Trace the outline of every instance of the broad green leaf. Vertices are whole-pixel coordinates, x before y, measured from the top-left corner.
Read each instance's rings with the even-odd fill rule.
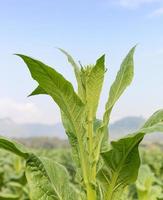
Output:
[[[18,143],[4,137],[0,136],[0,148],[2,148],[15,154],[24,158],[27,158],[28,156],[29,150],[28,150],[22,145]]]
[[[36,200],[40,199],[47,200],[45,199],[52,200],[76,200],[77,198],[75,191],[73,191],[69,184],[68,175],[64,167],[48,159],[38,157],[33,154],[31,154],[26,164],[26,175],[30,190],[30,196],[32,200]]]
[[[34,80],[36,80],[41,88],[48,94],[49,94],[58,105],[60,108],[65,114],[69,120],[73,128],[73,133],[76,134],[80,132],[81,130],[81,124],[82,120],[81,116],[83,112],[83,109],[84,105],[80,99],[75,92],[71,83],[67,81],[64,77],[55,70],[39,61],[32,58],[28,57],[27,56],[18,54],[24,61],[27,65],[29,69]]]
[[[111,142],[112,148],[110,151],[102,153],[102,157],[104,160],[105,164],[101,170],[99,171],[98,176],[100,180],[100,182],[103,188],[104,196],[105,196],[104,200],[115,200],[119,198],[119,194],[121,193],[125,186],[135,181],[137,176],[137,170],[139,166],[140,162],[140,160],[138,154],[138,145],[141,139],[140,135],[138,138],[134,137],[135,138],[125,138],[120,140],[116,142]]]
[[[102,185],[103,183],[103,190],[105,195],[105,199],[108,200],[113,200],[118,198],[119,194],[123,191],[124,187],[136,181],[137,176],[140,163],[138,148],[139,143],[140,143],[145,135],[145,134],[155,132],[163,132],[163,123],[156,123],[151,126],[144,128],[141,129],[135,133],[127,136],[115,142],[111,142],[111,150],[108,151],[101,154],[104,160],[105,164],[105,166],[100,170],[99,174],[99,178],[101,182]]]
[[[50,160],[50,159],[45,158],[41,158],[41,160],[46,170],[51,182],[52,183],[54,188],[58,191],[62,197],[63,200],[75,200],[80,199],[80,194],[78,193],[76,193],[75,189],[72,187],[69,181],[69,175],[66,169],[62,165]]]
[[[76,62],[74,60],[71,55],[64,50],[60,48],[58,49],[67,57],[68,61],[72,66],[73,67],[76,78],[78,85],[78,93],[82,100],[84,100],[83,87],[80,74],[80,68]]]
[[[67,132],[70,134],[74,134],[77,138],[78,144],[79,149],[80,147],[80,163],[82,167],[82,173],[86,180],[86,176],[87,170],[85,164],[85,150],[83,147],[83,142],[82,144],[84,130],[83,127],[83,122],[84,118],[83,116],[85,113],[85,108],[84,104],[75,92],[71,83],[67,81],[64,77],[52,68],[46,65],[39,61],[23,55],[19,55],[24,61],[27,65],[30,71],[33,78],[34,79],[38,82],[39,86],[40,87],[49,95],[53,98],[53,100],[57,103],[61,110],[64,114],[69,122],[71,126],[71,132]]]
[[[49,177],[47,173],[43,164],[39,158],[32,154],[27,161],[26,166],[26,173],[27,181],[29,186],[30,192],[30,198],[33,200],[37,200],[41,199],[46,200],[46,199],[53,200],[62,200],[62,199],[58,193],[54,190]]]

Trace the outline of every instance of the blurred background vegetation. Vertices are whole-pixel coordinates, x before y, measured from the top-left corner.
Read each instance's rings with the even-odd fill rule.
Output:
[[[140,169],[138,178],[136,184],[132,185],[128,187],[123,195],[122,200],[162,200],[163,198],[163,145],[156,143],[150,144],[143,144],[140,149],[141,155],[142,164]],[[21,158],[0,149],[0,200],[30,200],[28,189],[28,187],[24,172],[24,162]],[[49,140],[41,138],[37,138],[37,142],[35,142],[35,139],[27,139],[27,144],[28,146],[30,141],[34,151],[39,155],[49,157],[62,164],[66,167],[69,173],[72,184],[77,184],[76,180],[74,164],[71,156],[71,152],[67,144],[67,142],[63,141],[57,142],[55,147],[55,139],[50,139],[54,141],[53,146],[48,142]],[[46,144],[43,149],[42,147],[38,148],[38,143],[43,144],[43,140]],[[24,139],[23,143],[26,143]]]

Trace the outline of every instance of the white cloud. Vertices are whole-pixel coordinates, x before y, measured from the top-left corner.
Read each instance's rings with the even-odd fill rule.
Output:
[[[159,8],[153,11],[149,16],[150,17],[155,17],[162,16],[163,14],[163,7],[162,7],[160,8]]]
[[[21,123],[39,122],[40,122],[44,120],[44,116],[42,112],[38,109],[36,105],[32,103],[16,102],[15,100],[7,98],[3,98],[1,99],[0,100],[0,118],[3,118],[8,117],[12,119],[16,122]]]
[[[163,3],[163,0],[117,0],[117,3],[122,6],[128,8],[133,8],[138,7],[144,4],[155,3]]]

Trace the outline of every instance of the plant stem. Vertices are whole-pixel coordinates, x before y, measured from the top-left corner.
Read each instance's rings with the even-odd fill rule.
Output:
[[[92,167],[93,159],[93,121],[91,112],[89,112],[88,115],[88,127],[87,132],[88,130],[88,135],[89,141],[88,139],[89,153],[89,185],[87,187],[87,199],[90,200],[96,200],[96,192],[95,188],[93,188],[92,184],[95,184],[96,180],[96,165],[93,165]]]
[[[90,184],[88,184],[87,189],[87,200],[96,200],[96,192],[92,187]]]

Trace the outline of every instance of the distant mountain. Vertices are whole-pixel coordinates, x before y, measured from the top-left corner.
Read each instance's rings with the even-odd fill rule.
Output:
[[[60,139],[66,139],[66,137],[65,132],[61,123],[59,123],[52,125],[35,123],[19,124],[13,121],[12,119],[8,118],[3,118],[5,119],[0,119],[0,135],[1,135],[14,138],[26,138],[35,137],[33,138],[42,137],[56,137]],[[131,117],[126,117],[119,120],[115,122],[110,125],[110,131],[111,139],[113,140],[123,136],[129,133],[131,133],[139,129],[143,124],[145,120],[145,119],[141,117],[129,116]],[[163,134],[151,134],[151,136],[146,137],[148,141],[157,141],[162,140],[163,142]]]
[[[131,116],[130,117],[126,117],[121,119],[110,125],[110,134],[111,140],[114,140],[124,136],[130,133],[132,133],[139,129],[143,124],[144,124],[145,120],[143,117],[139,117]],[[155,142],[163,142],[163,134],[161,133],[154,133],[152,134],[146,135],[143,141],[143,143],[145,143],[150,142],[148,143]]]
[[[9,137],[14,137],[14,135],[18,135],[21,134],[22,130],[21,125],[16,124],[12,119],[8,118],[3,118],[5,119],[0,119],[0,135],[3,135]]]
[[[131,133],[137,130],[142,126],[145,121],[146,120],[142,117],[128,116],[130,117],[126,117],[119,120],[115,122],[110,125],[110,133],[112,138],[115,139],[119,137],[121,137],[126,134]]]
[[[65,138],[64,130],[61,123],[58,123],[53,125],[34,123],[19,124],[13,121],[12,119],[8,118],[3,118],[5,119],[0,119],[0,135],[1,135],[14,138],[19,138],[38,137],[52,137]]]

